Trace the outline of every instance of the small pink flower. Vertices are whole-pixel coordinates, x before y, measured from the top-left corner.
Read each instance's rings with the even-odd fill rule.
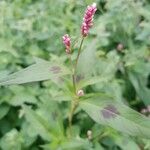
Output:
[[[66,50],[66,53],[69,54],[70,54],[71,48],[71,40],[68,34],[66,34],[61,38],[63,38],[63,42],[65,46]]]
[[[88,6],[85,12],[82,25],[81,28],[81,32],[84,37],[86,37],[88,35],[90,27],[91,28],[93,24],[93,18],[95,13],[97,9],[96,7],[96,3],[94,3],[90,6]]]

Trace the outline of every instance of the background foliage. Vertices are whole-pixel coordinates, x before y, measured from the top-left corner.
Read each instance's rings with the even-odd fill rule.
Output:
[[[116,106],[120,101],[139,112],[150,104],[150,7],[150,0],[97,0],[98,10],[95,17],[94,26],[89,36],[84,43],[84,50],[81,55],[79,62],[78,71],[88,80],[83,80],[79,87],[84,89],[86,94],[94,92],[97,93],[101,92],[112,97],[116,100]],[[39,149],[66,150],[78,149],[85,150],[122,150],[127,149],[131,150],[150,149],[150,143],[148,139],[130,136],[125,133],[121,133],[107,126],[97,124],[85,113],[79,108],[76,110],[73,122],[73,134],[75,138],[69,140],[66,138],[67,130],[68,105],[67,101],[71,100],[69,90],[64,85],[62,90],[59,83],[54,79],[55,84],[50,81],[20,85],[4,86],[0,86],[0,148],[3,150],[41,150]],[[74,45],[75,56],[79,44],[78,40],[80,36],[80,27],[84,11],[87,5],[96,1],[90,0],[33,0],[0,0],[0,79],[5,78],[8,74],[26,67],[35,61],[38,63],[43,61],[37,57],[61,64],[65,75],[69,72],[63,65],[68,63],[61,38],[66,32],[71,35]],[[91,130],[93,134],[93,141],[88,141],[87,134],[87,130]],[[44,61],[39,71],[44,72],[46,67]],[[83,102],[84,109],[91,114],[88,109],[89,105]],[[31,76],[28,71],[22,78],[27,79]],[[45,79],[51,78],[56,79],[52,76],[45,76]],[[90,108],[96,109],[95,105],[91,104]],[[148,119],[149,112],[145,114]],[[8,78],[10,82],[15,82]],[[121,125],[116,127],[120,129]],[[66,92],[65,96],[62,91]],[[99,121],[96,117],[94,120]],[[102,99],[98,100],[102,103]],[[123,111],[123,107],[119,108]]]

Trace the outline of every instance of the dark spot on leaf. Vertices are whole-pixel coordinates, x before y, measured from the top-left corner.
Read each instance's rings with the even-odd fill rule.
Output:
[[[78,82],[84,79],[84,76],[82,75],[77,75],[76,78],[76,82]]]
[[[53,113],[52,111],[52,117],[54,121],[56,121],[58,116],[58,114],[55,110]]]
[[[61,68],[58,66],[52,66],[50,69],[50,71],[54,73],[55,74],[57,74],[61,72]]]
[[[108,119],[117,117],[117,116],[119,113],[117,109],[114,105],[108,105],[102,110],[101,111],[101,112],[104,118]]]

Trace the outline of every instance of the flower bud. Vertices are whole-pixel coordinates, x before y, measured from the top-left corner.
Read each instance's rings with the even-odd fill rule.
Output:
[[[77,94],[79,97],[84,96],[84,91],[82,90],[78,90]]]
[[[142,109],[141,112],[142,114],[146,114],[147,113],[147,109]]]
[[[120,43],[117,45],[117,49],[118,51],[122,51],[124,48],[123,44]]]
[[[67,55],[68,54],[70,54],[71,50],[71,40],[68,34],[67,34],[62,37],[64,45],[65,45]]]
[[[90,130],[87,131],[87,136],[90,141],[92,138],[92,131]]]

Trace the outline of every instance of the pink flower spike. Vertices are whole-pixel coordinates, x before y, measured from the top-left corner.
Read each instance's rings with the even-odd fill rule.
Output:
[[[67,55],[68,54],[70,54],[71,50],[71,40],[68,34],[66,34],[62,37],[63,41],[63,42],[65,46]]]
[[[84,15],[83,22],[81,28],[81,32],[83,37],[86,37],[88,35],[90,27],[91,28],[93,24],[93,18],[96,11],[97,10],[96,3],[91,4],[93,5],[87,6],[87,8]]]

